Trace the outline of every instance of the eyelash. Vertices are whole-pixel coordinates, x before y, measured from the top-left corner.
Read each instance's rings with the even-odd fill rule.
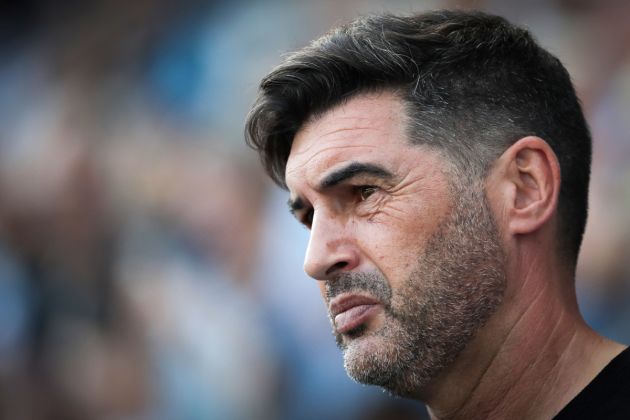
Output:
[[[314,209],[310,208],[307,213],[305,213],[302,223],[303,223],[303,225],[310,229],[311,225],[312,225],[312,221],[314,213]]]
[[[377,187],[372,185],[363,185],[356,187],[357,194],[361,200],[361,201],[365,201],[372,195],[377,191]]]

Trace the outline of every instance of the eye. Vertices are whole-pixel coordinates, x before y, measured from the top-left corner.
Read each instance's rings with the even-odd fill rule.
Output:
[[[372,186],[362,186],[358,187],[358,193],[361,200],[362,201],[363,201],[367,200],[370,196],[376,192],[377,188],[378,187]]]
[[[314,211],[312,208],[311,208],[305,213],[303,219],[302,218],[302,222],[309,230],[312,224]]]

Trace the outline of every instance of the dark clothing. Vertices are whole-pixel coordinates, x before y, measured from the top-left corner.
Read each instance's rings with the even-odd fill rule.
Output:
[[[556,416],[554,420],[573,420],[586,419],[609,420],[621,419],[626,420],[630,419],[630,348],[627,348],[615,358]]]

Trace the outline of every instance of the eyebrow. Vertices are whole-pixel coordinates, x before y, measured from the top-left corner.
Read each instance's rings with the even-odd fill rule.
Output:
[[[381,166],[370,163],[352,162],[347,165],[327,175],[320,183],[320,188],[322,190],[331,188],[343,182],[358,176],[361,175],[369,175],[384,179],[391,179],[394,175]]]
[[[392,178],[393,174],[381,166],[372,163],[352,162],[341,168],[336,170],[324,177],[319,186],[321,190],[329,189],[334,187],[345,181],[361,175],[369,175],[386,180]],[[295,215],[296,212],[305,208],[305,202],[299,197],[293,199],[290,198],[287,203],[291,214]]]

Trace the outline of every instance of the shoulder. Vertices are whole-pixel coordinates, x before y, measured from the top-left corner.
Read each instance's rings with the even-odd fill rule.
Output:
[[[558,420],[595,419],[630,419],[630,348],[627,348],[617,356],[595,377],[591,383],[574,398],[554,419]]]

